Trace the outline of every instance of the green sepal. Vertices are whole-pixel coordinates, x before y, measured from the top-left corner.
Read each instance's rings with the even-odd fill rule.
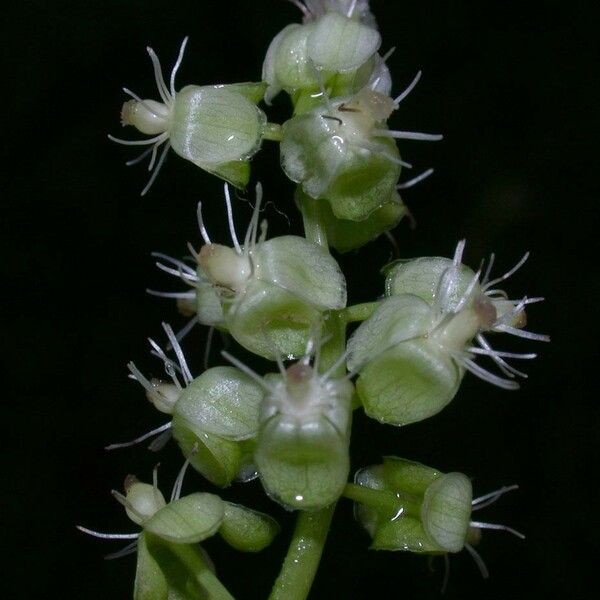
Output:
[[[216,327],[220,329],[225,328],[224,317],[220,297],[212,284],[208,279],[202,268],[198,266],[196,273],[198,280],[195,286],[196,302],[196,312],[199,322],[204,325]]]
[[[234,91],[245,97],[253,103],[257,104],[262,101],[266,90],[269,85],[265,82],[245,82],[243,83],[229,84],[222,86],[230,91]]]
[[[175,414],[172,423],[172,432],[185,457],[190,459],[190,463],[194,469],[215,485],[222,487],[229,486],[244,464],[244,443],[225,439],[219,436],[207,433],[191,424],[181,415]]]
[[[331,205],[332,210],[335,216],[341,219],[356,221],[363,221],[372,213],[389,201],[395,191],[400,176],[401,166],[391,161],[389,157],[399,158],[399,152],[394,141],[386,138],[377,139],[377,144],[381,147],[381,151],[370,151],[367,157],[358,153],[352,154],[351,159],[346,161],[339,170],[335,179],[330,187],[324,194]]]
[[[258,279],[271,282],[319,308],[332,310],[344,308],[347,300],[346,283],[342,272],[338,264],[325,249],[298,236],[287,235],[273,238],[261,244],[256,253],[256,275]]]
[[[338,72],[350,71],[358,68],[376,53],[381,43],[381,36],[376,30],[361,23],[335,12],[329,12],[317,20],[307,40],[308,57],[318,68]]]
[[[400,175],[401,167],[396,161],[399,157],[397,146],[392,139],[382,137],[372,138],[369,132],[356,129],[361,123],[349,121],[347,139],[344,143],[340,142],[340,136],[332,126],[326,108],[321,107],[311,112],[294,117],[282,126],[283,137],[280,145],[282,166],[290,180],[302,185],[303,191],[312,198],[329,200],[333,214],[339,219],[363,221],[373,212],[388,202],[394,192]]]
[[[440,471],[420,463],[397,457],[388,456],[383,458],[383,465],[381,465],[383,479],[387,487],[396,490],[401,490],[403,493],[415,496],[423,496],[428,487],[437,479],[443,475]]]
[[[191,544],[199,542],[215,534],[221,525],[224,514],[224,503],[217,495],[205,493],[195,493],[171,502],[166,506],[158,511],[144,523],[144,529],[169,542],[180,544]]]
[[[453,267],[453,260],[442,257],[423,257],[414,259],[396,261],[384,268],[386,276],[385,292],[388,297],[403,294],[412,294],[421,298],[431,305],[433,304],[440,279],[446,270]],[[461,264],[456,278],[456,282],[448,299],[449,301],[448,307],[451,311],[458,303],[471,282],[475,274],[469,267]]]
[[[243,87],[243,94],[229,86],[186,86],[175,95],[169,130],[169,142],[176,153],[202,168],[232,181],[235,186],[247,182],[246,172],[248,168],[237,164],[247,160],[260,148],[263,130],[266,123],[266,116],[244,93],[252,95],[257,92],[252,88]]]
[[[197,164],[202,168],[208,172],[217,176],[226,181],[235,187],[242,190],[246,188],[250,179],[251,169],[249,160],[238,160],[215,165]]]
[[[385,351],[366,365],[360,372],[356,387],[367,415],[383,423],[401,426],[420,421],[437,414],[453,399],[460,385],[464,372],[449,356],[441,351],[427,339],[403,342]]]
[[[247,287],[242,302],[224,306],[226,322],[230,333],[237,342],[252,352],[269,359],[274,359],[276,355],[299,356],[304,353],[310,335],[314,333],[313,324],[318,323],[321,318],[321,310],[290,292],[270,283],[254,279]]]
[[[272,59],[272,70],[266,70],[267,77],[273,77],[272,81],[267,79],[268,83],[284,89],[289,92],[297,89],[318,86],[317,71],[310,61],[307,51],[307,40],[314,28],[314,24],[290,24],[273,40],[272,45],[267,54],[267,60]],[[273,52],[270,56],[271,47]]]
[[[348,356],[347,365],[350,371],[361,370],[363,366],[376,359],[385,351],[407,340],[420,337],[426,332],[431,323],[431,307],[421,299],[412,295],[406,294],[401,296],[396,296],[383,300],[368,319],[364,321],[348,340],[347,347]]]
[[[264,395],[264,389],[245,373],[236,368],[228,366],[220,366],[208,369],[186,386],[175,406],[174,413],[185,419],[188,424],[193,425],[195,429],[230,440],[236,441],[250,438],[257,435],[259,408]]]
[[[276,415],[268,420],[260,430],[255,457],[261,481],[268,495],[288,509],[318,510],[334,502],[340,497],[347,480],[349,469],[349,446],[351,415],[350,401],[351,393],[340,399],[341,406],[335,412],[335,416],[318,415],[306,422],[299,424],[292,418],[281,415]]]
[[[169,594],[169,590],[166,578],[161,568],[149,551],[146,541],[146,535],[143,531],[138,538],[137,543],[137,554],[136,571],[133,596],[134,600],[168,600]]]
[[[240,505],[225,501],[225,509],[223,521],[219,529],[219,533],[227,543],[237,550],[248,552],[258,552],[270,545],[280,529],[278,523],[270,516],[260,512],[252,510]]]
[[[459,552],[463,548],[470,525],[472,494],[472,488],[470,480],[463,474],[454,472],[446,474],[432,483],[426,490],[421,511],[421,518],[428,536],[448,552]]]
[[[167,541],[146,531],[144,534],[147,550],[150,556],[160,567],[168,586],[167,595],[159,597],[135,598],[135,600],[186,600],[233,600],[233,598],[215,577],[210,560],[200,545],[176,544]]]
[[[339,219],[334,215],[328,202],[311,198],[302,191],[300,187],[297,187],[295,197],[297,206],[301,211],[306,209],[313,210],[318,210],[320,225],[325,228],[328,244],[339,252],[344,253],[359,248],[380,236],[381,234],[394,228],[406,214],[407,210],[396,190],[392,195],[392,199],[374,211],[364,221],[355,221]]]

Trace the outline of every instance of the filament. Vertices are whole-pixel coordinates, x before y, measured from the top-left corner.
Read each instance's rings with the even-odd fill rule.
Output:
[[[398,184],[395,188],[399,190],[411,188],[427,178],[434,173],[434,168],[430,168],[425,171],[417,176],[405,182]]]
[[[242,254],[241,248],[237,237],[233,220],[233,214],[230,195],[228,183],[224,183],[224,189],[226,206],[229,228],[231,237],[235,250],[238,255]]]
[[[412,81],[404,91],[398,96],[394,100],[394,105],[399,105],[412,91],[419,81],[422,75],[422,71],[418,71],[418,72]]]
[[[180,48],[178,57],[174,66],[171,72],[170,79],[170,88],[171,96],[174,98],[176,94],[175,89],[175,78],[178,70],[182,62],[185,50],[189,37],[190,36],[186,36],[183,40]]]

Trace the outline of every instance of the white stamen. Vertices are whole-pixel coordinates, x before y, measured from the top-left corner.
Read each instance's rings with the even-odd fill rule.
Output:
[[[180,365],[185,384],[188,385],[194,379],[191,373],[182,349],[173,331],[172,327],[168,324],[163,322],[162,325],[169,340],[170,344],[176,355]]]
[[[526,252],[524,256],[520,259],[516,265],[502,276],[486,283],[484,287],[484,291],[496,284],[507,279],[520,269],[527,260],[529,256],[529,252]]]
[[[181,494],[183,482],[186,472],[191,461],[191,457],[197,452],[198,446],[196,442],[193,448],[189,457],[185,461],[177,476],[176,480],[175,480],[170,499],[171,503],[172,502],[180,499]]]
[[[273,388],[259,375],[253,370],[238,359],[224,350],[220,353],[223,357],[236,367],[245,373],[254,380],[266,390],[273,393]]]
[[[124,145],[134,146],[139,145],[148,145],[156,143],[161,143],[168,138],[168,134],[162,133],[154,137],[144,140],[124,140],[108,134],[108,139],[114,142]]]
[[[199,229],[203,240],[204,240],[205,244],[211,244],[211,241],[209,237],[203,220],[202,211],[202,204],[199,200],[197,207],[197,217]]]
[[[151,431],[144,434],[133,440],[128,442],[112,444],[104,448],[107,450],[111,450],[134,446],[146,440],[159,434],[169,430],[171,427],[171,422],[169,422]]]
[[[520,487],[516,484],[511,485],[503,487],[474,499],[472,501],[472,510],[479,510],[497,501],[500,497],[509,492],[517,489]]]
[[[525,539],[525,535],[518,531],[512,528],[505,525],[492,523],[481,522],[471,521],[469,526],[480,529],[501,530],[506,531],[512,534],[521,539]]]
[[[79,525],[75,527],[81,531],[91,536],[103,539],[137,539],[140,535],[139,533],[131,534],[105,533],[95,531]]]
[[[167,141],[165,144],[159,159],[149,180],[147,184],[140,194],[142,197],[146,194],[153,184],[157,177],[165,161],[169,151],[170,147],[170,143]],[[164,138],[167,139],[168,135]]]
[[[163,76],[159,58],[152,48],[148,46],[146,49],[151,59],[154,71],[156,85],[160,96],[164,103],[170,106],[173,100],[165,83]]]
[[[391,47],[382,57],[382,59],[381,59],[383,63],[387,62],[387,61],[394,53],[396,49],[396,47]]]
[[[225,199],[227,212],[228,221],[231,238],[236,252],[239,255],[243,254],[237,237],[233,220],[233,215],[230,195],[229,188],[227,183],[225,183],[224,186]]]
[[[430,168],[425,171],[417,176],[405,182],[399,184],[395,187],[398,190],[408,189],[416,185],[427,178],[434,173],[434,168]]]
[[[196,270],[188,265],[182,261],[174,258],[168,255],[158,252],[152,252],[151,255],[153,257],[162,259],[178,267],[184,271],[191,277],[197,278]]]
[[[372,132],[375,136],[389,137],[397,139],[406,139],[420,141],[439,141],[443,139],[443,135],[439,134],[432,134],[420,132],[403,131],[393,130],[383,130],[377,129]]]
[[[189,37],[190,36],[186,36],[183,40],[180,49],[177,60],[171,72],[170,79],[170,92],[172,97],[174,98],[176,94],[175,89],[175,77],[183,59],[184,54],[185,50]]]
[[[126,546],[120,550],[116,552],[105,555],[104,558],[106,560],[112,560],[120,558],[127,556],[136,552],[138,542],[134,541]]]
[[[495,330],[511,334],[517,337],[539,341],[550,342],[550,336],[542,334],[538,334],[513,327],[508,325],[503,324],[494,327]]]
[[[155,149],[157,148],[156,143],[154,146],[150,147],[145,150],[137,157],[128,161],[126,161],[125,165],[128,166],[132,166],[139,163],[151,153],[155,153]]]
[[[484,291],[487,290],[488,285],[487,287],[486,285],[489,279],[490,274],[495,260],[495,254],[491,253],[486,270],[484,276],[482,280],[482,286],[484,286]]]
[[[465,546],[466,549],[470,554],[474,560],[481,574],[484,579],[489,579],[489,572],[486,565],[482,558],[479,554],[470,544],[466,543]]]
[[[169,429],[158,436],[148,445],[148,449],[153,452],[157,452],[163,449],[169,440],[171,439],[172,433]]]
[[[458,313],[460,311],[470,298],[473,291],[479,280],[480,275],[482,271],[477,271],[469,283],[464,293],[457,304],[453,311],[454,313]]]
[[[394,100],[394,105],[399,105],[412,91],[419,81],[422,75],[422,71],[418,71],[417,75],[405,90],[398,96]]]
[[[148,172],[152,171],[155,165],[157,156],[157,152],[160,145],[156,144],[152,147],[151,151],[152,153],[151,158],[148,165]]]
[[[482,349],[474,347],[466,350],[475,354],[485,355],[491,358],[498,365],[502,372],[510,377],[517,375],[527,379],[526,374],[518,370],[503,360],[503,357],[526,359],[531,359],[536,357],[536,354],[526,354],[503,352],[499,352],[493,349],[482,334],[478,334],[477,337],[478,342],[482,345]]]
[[[204,355],[203,359],[203,363],[204,371],[208,369],[209,360],[215,328],[214,326],[211,326],[208,331],[207,338]]]
[[[352,17],[357,4],[357,0],[352,0],[352,2],[347,13],[347,18],[351,18]]]
[[[178,299],[192,299],[196,297],[195,292],[163,292],[150,289],[144,290],[150,295],[157,297],[165,298]]]
[[[187,335],[197,323],[199,323],[197,316],[193,316],[175,335],[177,342],[181,342]],[[167,350],[171,350],[172,346],[170,344],[167,346]],[[192,298],[196,296],[192,293]]]
[[[155,265],[161,270],[167,273],[175,276],[181,279],[185,283],[195,288],[198,281],[197,275],[191,275],[182,271],[181,268],[177,269],[174,269],[163,264],[159,262],[156,262]]]
[[[472,373],[478,377],[501,388],[509,390],[514,390],[520,387],[518,383],[514,381],[505,379],[491,373],[470,359],[464,356],[456,357],[455,358],[459,363]]]

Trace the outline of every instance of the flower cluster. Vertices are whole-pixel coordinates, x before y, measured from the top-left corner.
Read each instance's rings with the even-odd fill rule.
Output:
[[[498,350],[489,340],[498,333],[547,342],[547,336],[526,331],[525,308],[543,298],[511,298],[498,286],[522,266],[528,254],[503,276],[491,277],[494,258],[475,272],[463,264],[464,240],[458,243],[453,258],[427,257],[396,261],[384,268],[385,282],[369,304],[349,305],[345,276],[329,248],[344,252],[357,249],[393,229],[407,212],[399,193],[432,174],[431,168],[401,184],[400,175],[412,166],[402,158],[396,140],[438,141],[442,135],[396,130],[390,124],[398,107],[418,83],[421,73],[395,98],[386,55],[380,55],[381,37],[367,0],[291,0],[302,12],[302,22],[290,24],[275,36],[265,54],[261,82],[175,87],[175,79],[188,39],[184,40],[167,84],[157,55],[148,47],[160,100],[143,99],[129,90],[120,121],[150,138],[117,143],[149,146],[131,165],[150,155],[151,186],[170,149],[204,171],[222,178],[230,241],[211,239],[200,202],[196,209],[199,239],[187,245],[190,255],[181,259],[155,252],[158,267],[176,278],[185,289],[149,293],[174,300],[188,322],[177,334],[165,323],[166,347],[150,339],[151,353],[160,360],[162,377],[148,377],[131,361],[128,366],[131,378],[141,385],[149,402],[169,420],[132,441],[107,447],[113,450],[154,438],[149,448],[157,452],[172,436],[185,460],[168,503],[154,481],[152,485],[127,477],[124,494],[113,493],[142,532],[131,534],[105,534],[81,527],[82,531],[100,538],[134,540],[114,557],[137,552],[135,600],[230,598],[200,543],[217,534],[237,550],[256,552],[269,545],[279,530],[273,518],[220,497],[257,477],[269,498],[299,515],[296,532],[271,597],[301,600],[308,594],[336,502],[343,497],[354,501],[356,519],[370,534],[373,549],[447,555],[467,548],[485,576],[488,571],[474,548],[483,529],[502,529],[524,537],[507,526],[473,520],[472,514],[517,486],[509,486],[473,500],[470,478],[459,472],[446,473],[400,458],[386,457],[381,464],[360,468],[349,482],[352,411],[359,409],[378,422],[401,427],[436,415],[456,396],[466,371],[495,386],[514,391],[525,374],[508,361],[534,359],[535,354]],[[294,201],[302,216],[305,235],[267,236],[261,185],[257,184],[253,211],[243,239],[237,238],[230,184],[244,191],[250,180],[250,161],[265,139],[280,143],[281,170],[296,185]],[[193,376],[181,343],[195,325],[208,328],[209,348],[214,330],[273,367],[255,371],[233,353],[220,352],[227,364],[212,364],[207,348],[203,372]],[[292,103],[294,113],[282,124],[269,123],[260,101],[268,105],[283,91]],[[220,491],[218,495],[201,490],[181,497],[184,473],[189,466]],[[358,322],[358,326],[347,340],[348,325]],[[487,359],[496,372],[480,363]]]

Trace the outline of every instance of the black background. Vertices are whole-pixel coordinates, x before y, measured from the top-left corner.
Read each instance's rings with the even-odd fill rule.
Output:
[[[285,24],[300,18],[294,6],[282,1],[59,1],[24,2],[1,18],[2,109],[1,241],[3,402],[1,540],[5,554],[1,587],[5,598],[128,598],[133,584],[134,558],[105,562],[101,556],[119,547],[76,532],[75,523],[106,531],[135,530],[109,494],[130,471],[147,480],[158,459],[163,489],[168,490],[182,461],[172,444],[157,458],[141,447],[108,454],[101,448],[108,443],[131,438],[163,422],[126,375],[125,363],[132,358],[145,372],[159,372],[159,365],[149,357],[146,336],[160,337],[160,320],[183,324],[170,303],[146,296],[144,288],[177,289],[175,282],[156,271],[149,254],[153,249],[182,256],[187,241],[199,242],[193,213],[198,200],[204,200],[206,221],[215,238],[225,240],[221,183],[172,154],[147,198],[138,197],[147,177],[143,167],[124,167],[132,153],[107,141],[106,133],[121,134],[118,120],[123,84],[146,97],[155,95],[150,63],[143,48],[150,43],[170,66],[184,34],[191,37],[178,84],[223,83],[257,79],[268,42]],[[550,346],[502,339],[497,345],[540,352],[521,391],[509,394],[467,375],[456,400],[436,418],[400,430],[375,424],[357,413],[353,436],[354,467],[375,463],[388,453],[471,475],[477,494],[517,481],[522,488],[488,509],[481,518],[507,523],[527,533],[525,542],[501,532],[486,534],[479,548],[492,574],[485,583],[466,552],[452,558],[447,598],[521,598],[554,593],[564,598],[585,598],[588,583],[596,580],[593,543],[597,540],[598,490],[595,459],[597,430],[597,259],[592,243],[596,224],[598,136],[592,132],[598,108],[598,64],[594,52],[597,19],[592,2],[389,2],[373,0],[386,48],[397,46],[389,62],[398,94],[420,68],[424,79],[391,120],[396,128],[444,132],[442,144],[402,143],[401,152],[418,168],[436,167],[436,175],[404,196],[419,225],[412,231],[405,221],[394,231],[403,256],[451,255],[458,238],[467,237],[466,262],[474,266],[492,250],[498,255],[498,269],[511,266],[528,248],[532,259],[506,286],[512,296],[544,295],[547,301],[530,309],[530,329],[552,334]],[[430,574],[425,559],[405,554],[367,552],[368,538],[352,520],[349,502],[341,501],[311,598],[438,598],[443,572],[441,560]],[[215,539],[206,544],[222,578],[237,598],[266,598],[288,541],[293,519],[263,497],[258,482],[226,490],[224,496],[276,514],[285,527],[273,547],[258,555],[240,555]],[[349,279],[351,302],[366,301],[382,292],[379,268],[392,256],[389,244],[382,240],[340,259]],[[292,230],[299,231],[289,183],[276,169],[276,146],[268,143],[253,164],[269,200],[290,217]],[[197,330],[186,341],[185,350],[198,374],[205,334]],[[266,214],[273,234],[289,231],[288,222],[269,205]],[[281,98],[270,113],[273,121],[285,119],[287,103]],[[240,228],[248,221],[249,206],[238,202],[235,216]],[[190,473],[183,491],[210,487]]]

